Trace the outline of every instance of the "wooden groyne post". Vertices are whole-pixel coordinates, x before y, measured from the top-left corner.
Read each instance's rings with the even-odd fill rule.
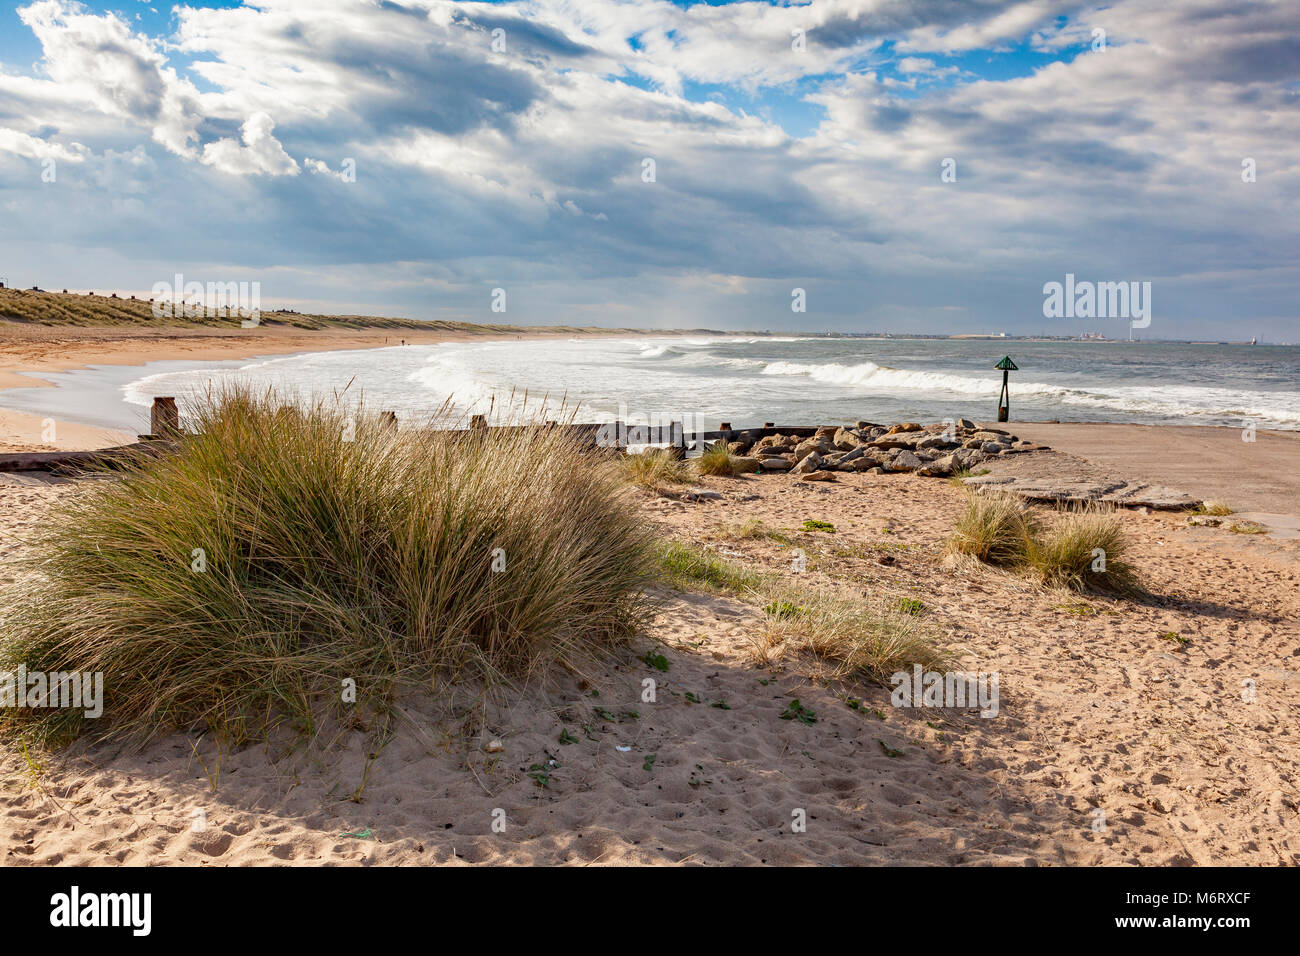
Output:
[[[154,397],[151,409],[150,422],[150,436],[154,438],[174,438],[179,432],[179,411],[174,397]]]

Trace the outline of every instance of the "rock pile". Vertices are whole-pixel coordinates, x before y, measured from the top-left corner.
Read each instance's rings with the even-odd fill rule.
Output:
[[[962,470],[968,470],[992,457],[1043,448],[997,428],[979,428],[964,418],[955,423],[924,425],[910,422],[887,426],[861,421],[853,427],[825,426],[809,438],[775,434],[755,439],[746,437],[729,443],[730,450],[737,455],[741,472],[789,472],[807,481],[828,480],[834,471],[871,473],[910,472],[925,476],[946,477]]]

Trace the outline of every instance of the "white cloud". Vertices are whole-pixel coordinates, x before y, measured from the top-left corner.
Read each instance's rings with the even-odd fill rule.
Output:
[[[274,122],[268,113],[256,112],[244,123],[241,130],[243,145],[232,139],[224,138],[204,146],[202,162],[226,173],[245,175],[297,175],[300,171],[298,164],[285,151],[273,134]]]

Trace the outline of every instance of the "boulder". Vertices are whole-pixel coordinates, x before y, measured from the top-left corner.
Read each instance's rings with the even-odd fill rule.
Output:
[[[858,436],[846,429],[840,427],[834,434],[832,438],[832,442],[836,448],[847,452],[861,444],[861,440]]]
[[[909,451],[904,450],[899,452],[887,462],[885,467],[890,471],[913,471],[922,467],[924,463],[916,455]]]
[[[932,435],[917,442],[915,448],[919,450],[945,448],[954,443],[950,443],[943,438],[936,435]]]
[[[834,480],[834,475],[829,471],[820,470],[806,473],[800,475],[798,480],[805,481],[830,481]]]
[[[756,473],[762,468],[762,464],[758,458],[746,456],[738,456],[733,459],[732,464],[734,473]]]
[[[740,441],[733,441],[728,443],[728,450],[734,455],[743,455],[748,451],[750,446],[748,442]]]
[[[814,437],[832,439],[838,429],[838,426],[822,426],[817,428],[816,432]]]
[[[854,426],[860,430],[869,430],[877,428],[884,428],[878,424],[865,421],[857,421]]]
[[[760,467],[765,471],[781,472],[788,471],[793,467],[794,463],[792,459],[788,457],[765,457],[760,460]]]
[[[949,477],[958,467],[952,454],[927,463],[927,464],[915,472],[919,475],[934,477]]]
[[[1002,442],[994,441],[986,441],[981,445],[981,450],[987,454],[999,454],[1008,450],[1011,446]]]
[[[822,460],[821,454],[815,450],[811,450],[810,452],[799,459],[798,463],[794,465],[792,471],[797,474],[807,474],[815,471],[821,466]]]
[[[964,418],[959,418],[957,422],[958,427],[963,429],[970,430],[976,429],[975,423],[968,419]]]
[[[917,423],[911,422],[905,422],[895,425],[889,429],[889,434],[893,434],[915,432],[923,430],[923,426]]]

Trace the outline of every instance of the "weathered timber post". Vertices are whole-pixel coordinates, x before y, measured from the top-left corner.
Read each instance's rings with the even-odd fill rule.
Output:
[[[151,408],[150,435],[155,438],[175,438],[179,433],[179,413],[174,397],[155,397]]]

